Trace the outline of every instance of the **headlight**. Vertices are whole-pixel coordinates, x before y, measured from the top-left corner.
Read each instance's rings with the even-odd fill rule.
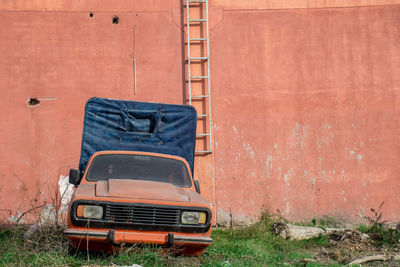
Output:
[[[182,224],[205,224],[206,222],[206,213],[204,212],[185,211],[184,212],[183,210],[181,217]]]
[[[77,208],[77,216],[79,217],[95,219],[101,219],[103,216],[103,207],[99,206],[89,205],[79,205]]]

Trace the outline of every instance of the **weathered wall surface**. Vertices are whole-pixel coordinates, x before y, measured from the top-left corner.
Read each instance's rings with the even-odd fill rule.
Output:
[[[386,220],[400,221],[399,168],[397,162],[400,150],[399,98],[400,76],[396,70],[400,68],[400,5],[400,1],[246,1],[212,0],[210,12],[210,37],[214,154],[196,158],[196,177],[201,181],[204,194],[214,205],[219,223],[229,223],[231,216],[237,223],[253,221],[264,211],[279,209],[284,216],[297,220],[326,215],[357,221],[384,200],[383,213]],[[50,202],[59,177],[67,175],[69,168],[78,166],[84,104],[92,96],[181,104],[185,97],[185,49],[180,1],[105,1],[97,2],[49,1],[20,1],[0,1],[0,86],[2,94],[0,129],[0,190],[1,216],[23,212],[45,200]],[[31,96],[37,98],[41,103],[32,107],[26,103]],[[136,96],[134,92],[133,57],[136,59]],[[120,18],[119,24],[111,24],[114,15]]]
[[[335,9],[288,10],[250,12],[236,11],[224,12],[223,19],[212,32],[212,41],[215,139],[217,148],[215,154],[217,205],[220,220],[230,217],[230,211],[240,220],[246,220],[245,216],[253,217],[268,209],[279,209],[285,215],[299,219],[310,217],[319,214],[356,219],[369,214],[369,208],[378,206],[384,201],[384,217],[393,220],[399,220],[400,195],[399,168],[397,161],[400,151],[399,140],[399,100],[400,78],[396,71],[400,66],[400,51],[397,44],[400,40],[400,6]]]

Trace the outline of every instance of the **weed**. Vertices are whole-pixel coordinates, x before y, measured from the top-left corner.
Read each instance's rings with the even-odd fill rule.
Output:
[[[374,242],[375,245],[380,247],[385,245],[390,246],[398,245],[400,241],[400,229],[396,228],[392,229],[386,226],[387,221],[383,219],[383,215],[382,208],[384,203],[383,201],[377,209],[371,208],[372,216],[365,216],[364,218],[368,221],[368,225],[360,225],[357,229],[364,233],[368,233]]]
[[[375,232],[380,231],[384,229],[384,225],[387,221],[382,219],[383,215],[382,208],[384,204],[384,200],[377,209],[371,208],[372,216],[367,216],[363,217],[369,222],[369,231],[371,232]]]

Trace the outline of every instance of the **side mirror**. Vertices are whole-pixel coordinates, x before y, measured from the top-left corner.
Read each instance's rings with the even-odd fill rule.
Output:
[[[197,193],[200,194],[200,188],[199,181],[198,180],[194,180],[194,185]]]
[[[69,183],[70,183],[76,186],[77,185],[79,184],[80,180],[80,174],[78,170],[74,169],[70,169],[69,176]]]

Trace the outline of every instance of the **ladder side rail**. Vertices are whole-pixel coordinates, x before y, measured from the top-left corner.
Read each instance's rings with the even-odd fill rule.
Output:
[[[209,45],[209,17],[208,10],[209,6],[208,4],[208,0],[206,0],[206,28],[207,48],[207,59],[208,57],[207,64],[207,72],[208,80],[207,78],[208,84],[207,83],[208,89],[208,109],[209,131],[210,135],[209,136],[209,148],[210,154],[212,151],[212,132],[211,111],[211,107],[210,80],[210,64]]]
[[[186,0],[186,19],[187,33],[187,37],[188,55],[188,87],[189,101],[189,105],[193,104],[192,103],[191,84],[191,66],[190,59],[191,55],[190,50],[190,31],[189,14],[190,16],[189,9],[189,0]]]

